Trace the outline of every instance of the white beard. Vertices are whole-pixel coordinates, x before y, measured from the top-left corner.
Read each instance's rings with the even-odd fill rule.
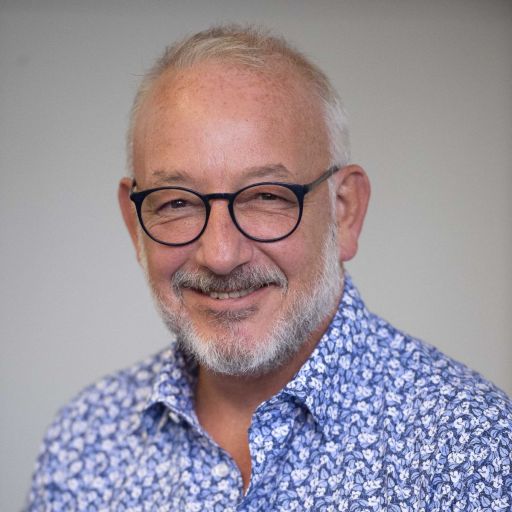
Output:
[[[335,309],[342,294],[344,282],[343,269],[339,261],[336,229],[334,223],[326,236],[321,255],[322,260],[317,272],[309,286],[304,286],[302,291],[296,294],[264,339],[248,342],[241,337],[238,323],[253,314],[251,309],[211,315],[211,321],[217,325],[221,324],[224,331],[222,335],[206,336],[199,334],[192,321],[183,314],[183,308],[172,310],[164,294],[160,293],[147,277],[157,307],[166,325],[175,336],[181,347],[200,364],[215,372],[232,376],[259,375],[276,369],[291,358]],[[175,275],[179,274],[185,282],[189,279],[195,283],[211,283],[229,282],[233,289],[247,288],[252,279],[278,282],[284,295],[289,293],[286,276],[278,267],[247,269],[239,280],[236,276],[217,276],[210,274],[177,271],[173,277],[169,292],[174,293],[181,302],[180,277],[175,283]],[[141,246],[140,261],[148,277],[147,264],[144,251]],[[221,290],[223,285],[217,284]]]

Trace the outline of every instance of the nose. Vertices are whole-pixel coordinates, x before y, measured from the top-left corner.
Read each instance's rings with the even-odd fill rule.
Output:
[[[206,229],[198,241],[198,246],[195,256],[197,264],[207,268],[216,274],[221,275],[226,275],[232,272],[236,268],[249,262],[253,255],[253,242],[242,234],[235,225],[228,211],[226,200],[212,200],[210,214]]]

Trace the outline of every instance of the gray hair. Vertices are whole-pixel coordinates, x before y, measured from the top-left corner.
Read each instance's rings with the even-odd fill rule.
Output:
[[[249,68],[264,68],[271,57],[277,56],[292,65],[321,102],[325,121],[329,137],[330,155],[330,165],[344,166],[348,164],[350,157],[350,147],[347,117],[341,99],[323,71],[281,37],[271,35],[268,31],[251,26],[245,27],[238,25],[219,25],[186,38],[168,47],[154,65],[144,76],[135,97],[130,116],[130,122],[127,134],[127,163],[129,172],[133,175],[133,142],[135,126],[138,113],[149,91],[156,80],[168,69],[184,69],[202,61],[211,60],[223,60]]]

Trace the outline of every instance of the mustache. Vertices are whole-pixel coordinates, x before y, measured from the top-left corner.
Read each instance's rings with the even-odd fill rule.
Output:
[[[183,288],[191,288],[204,293],[217,292],[224,292],[247,289],[252,287],[257,288],[271,285],[275,285],[283,289],[283,294],[288,289],[288,280],[282,271],[276,267],[271,267],[264,266],[260,267],[239,267],[235,269],[228,275],[218,275],[206,269],[193,271],[185,270],[177,270],[172,277],[171,282],[174,292],[180,295]]]

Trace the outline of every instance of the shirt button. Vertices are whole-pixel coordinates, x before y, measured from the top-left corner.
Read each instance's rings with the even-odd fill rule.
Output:
[[[180,423],[180,419],[178,415],[173,411],[170,411],[168,414],[169,417],[171,421],[172,421],[175,423]]]
[[[229,469],[228,465],[224,462],[221,462],[212,468],[212,474],[214,477],[221,478],[226,477],[229,473]]]

